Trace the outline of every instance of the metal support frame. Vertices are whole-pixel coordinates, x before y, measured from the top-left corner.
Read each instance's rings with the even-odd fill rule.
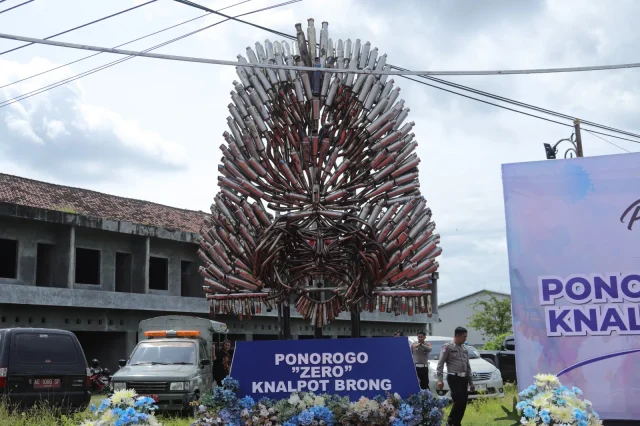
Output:
[[[279,340],[292,340],[291,325],[291,319],[290,304],[285,300],[278,305],[278,313],[279,335]]]
[[[361,337],[360,313],[357,309],[358,308],[355,308],[351,310],[351,337],[353,338],[357,338]]]

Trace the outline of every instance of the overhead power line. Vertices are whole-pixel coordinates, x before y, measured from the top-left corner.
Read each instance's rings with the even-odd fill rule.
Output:
[[[614,146],[628,153],[632,152],[612,142],[607,140],[590,130],[584,129],[585,128],[581,129],[584,130],[589,133],[598,138],[609,144]]]
[[[108,19],[125,13],[144,6],[148,5],[157,1],[158,0],[151,0],[136,6],[135,6],[101,18],[70,29],[44,38],[46,40],[68,33]],[[34,44],[35,43],[29,43],[1,52],[0,51],[0,55],[15,51]]]
[[[32,2],[35,0],[29,0],[25,2],[24,2],[9,8],[5,9],[1,11],[0,10],[0,14],[2,14],[9,11],[17,8]]]
[[[562,68],[531,70],[478,71],[393,71],[358,69],[340,69],[340,73],[360,74],[412,76],[453,75],[460,76],[483,75],[497,75],[537,73],[549,73],[606,70],[628,68],[640,68],[640,63],[606,66],[601,66],[570,68]],[[240,62],[226,60],[176,55],[159,54],[137,51],[126,50],[96,46],[48,40],[0,33],[0,38],[61,47],[110,53],[131,56],[137,56],[176,61],[232,66],[243,66]],[[319,71],[314,67],[281,65],[257,63],[249,65],[258,68],[283,69],[291,69],[301,71]]]
[[[0,86],[1,89],[30,79],[65,67],[82,61],[102,54],[104,52],[98,52],[67,63],[32,75]],[[209,12],[193,18],[148,34],[144,36],[134,39],[119,45],[113,47],[116,48],[130,44],[177,27],[194,21],[210,15],[212,14]],[[244,0],[225,7],[218,10],[225,10],[251,1],[253,0]]]
[[[553,115],[573,121],[576,117],[535,106],[496,95],[444,80],[428,75],[420,75],[418,77],[461,89],[467,91],[491,98],[548,114]],[[507,110],[568,127],[573,127],[573,125],[550,119],[487,101],[447,89],[436,85],[423,82],[407,76],[400,77],[446,92]],[[238,19],[233,20],[255,27],[291,40],[296,40],[295,36],[245,21]],[[581,119],[581,123],[634,137],[640,137],[640,135],[635,134]],[[180,3],[229,18],[229,16],[219,12],[215,12],[206,7],[189,0],[174,0]],[[608,136],[628,141],[637,143],[638,141],[607,134],[596,132]],[[391,68],[403,71],[409,70],[389,64]]]
[[[463,97],[513,112],[534,118],[540,119],[549,122],[563,126],[573,128],[574,126],[570,124],[551,119],[508,107],[471,96],[448,89],[424,82],[412,77],[404,76],[403,77],[412,81],[440,90]],[[636,143],[640,143],[640,140],[635,140],[622,137],[593,130],[589,130],[593,133],[627,141]]]
[[[529,109],[572,121],[578,117],[529,104],[498,95],[476,89],[446,80],[441,79],[430,76],[418,76],[424,79],[432,81],[447,86],[452,87],[476,94],[510,104]],[[640,138],[640,134],[624,131],[580,118],[581,123],[602,129],[624,134],[628,136]],[[404,70],[403,68],[392,65],[389,66],[392,68],[400,70]]]
[[[137,56],[128,56],[87,71],[77,75],[57,82],[10,99],[0,102],[0,108],[4,107],[44,92],[54,88],[71,82],[86,76],[134,58]],[[147,51],[156,49],[164,46],[225,22],[230,19],[225,19],[165,42],[147,49]],[[244,16],[272,9],[302,1],[303,0],[292,0],[274,5],[237,15],[238,16]]]
[[[419,77],[432,80],[442,84],[448,85],[485,96],[489,97],[526,108],[533,109],[548,114],[571,120],[575,117],[531,105],[461,85],[432,77],[431,75],[419,75]],[[440,87],[436,85],[426,83],[409,77],[403,76],[403,77],[421,84],[477,101],[531,117],[540,119],[560,125],[568,127],[573,127],[569,124],[560,122],[490,102]],[[133,55],[126,58],[110,63],[69,79],[9,100],[0,103],[0,107],[2,107],[58,86],[109,67],[136,56]],[[214,13],[245,24],[256,27],[289,39],[295,39],[294,36],[274,30],[233,17],[210,9],[187,0],[175,0],[181,3]],[[625,134],[634,137],[639,137],[640,135],[597,124],[589,121],[581,120],[585,124],[609,130],[616,133]],[[600,134],[606,136],[637,143],[638,141],[596,131],[589,131],[595,134]],[[299,69],[306,69],[317,71],[317,68],[309,68],[293,67]],[[391,67],[401,71],[405,69],[391,65]],[[162,44],[143,52],[143,53],[163,45],[166,44]],[[227,61],[231,65],[238,65],[238,63]],[[86,58],[102,53],[91,55]],[[341,70],[342,73],[347,70]]]

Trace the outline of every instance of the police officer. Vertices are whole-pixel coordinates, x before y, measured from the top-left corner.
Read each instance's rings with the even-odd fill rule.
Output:
[[[448,418],[447,425],[452,426],[461,426],[461,422],[465,412],[468,398],[468,386],[472,392],[476,390],[473,383],[468,351],[464,344],[467,338],[467,329],[458,326],[455,330],[453,342],[443,345],[437,367],[438,389],[442,390],[444,386],[443,379],[443,370],[445,363],[447,366],[447,381],[453,402],[453,406]]]
[[[418,342],[411,345],[411,351],[421,389],[429,389],[428,357],[433,347],[430,343],[425,343],[426,336],[424,332],[420,332],[417,334]]]

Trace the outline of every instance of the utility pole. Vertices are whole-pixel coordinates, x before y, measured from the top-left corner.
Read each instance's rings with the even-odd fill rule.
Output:
[[[576,137],[577,153],[577,157],[584,157],[583,152],[582,141],[581,137],[580,120],[575,118],[574,123],[575,133]]]
[[[548,160],[556,159],[556,155],[558,151],[557,147],[563,142],[569,142],[572,146],[565,151],[564,158],[572,158],[574,154],[577,157],[584,157],[581,134],[580,121],[577,117],[574,121],[574,133],[568,138],[563,138],[553,145],[544,142],[545,153]]]

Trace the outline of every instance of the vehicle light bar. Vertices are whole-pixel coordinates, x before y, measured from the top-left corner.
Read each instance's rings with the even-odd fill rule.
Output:
[[[159,330],[155,331],[148,331],[144,332],[144,335],[149,338],[160,337],[199,337],[201,333],[196,330],[180,330],[176,331],[172,330]]]

